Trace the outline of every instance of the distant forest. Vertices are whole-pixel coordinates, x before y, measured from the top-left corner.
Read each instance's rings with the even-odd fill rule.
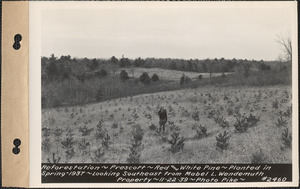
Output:
[[[125,57],[118,59],[114,56],[108,59],[103,59],[73,58],[69,55],[58,58],[53,54],[49,57],[41,57],[42,70],[42,108],[50,108],[64,106],[77,105],[91,103],[141,94],[156,93],[155,92],[177,90],[187,88],[195,88],[207,85],[220,86],[257,86],[280,85],[290,85],[292,80],[291,77],[291,62],[246,60],[238,59],[206,59],[202,60],[194,59],[186,60],[182,59],[160,58],[143,58],[130,59]],[[168,71],[177,70],[190,73],[199,73],[196,80],[188,77],[183,73],[181,77],[179,76],[177,81],[165,79],[160,79],[161,75],[154,73],[151,77],[145,68],[159,68]],[[145,71],[139,75],[129,77],[128,71],[143,67]],[[202,77],[203,73],[208,73],[209,77]],[[213,73],[222,73],[217,75]]]
[[[82,80],[88,72],[98,71],[99,76],[107,74],[107,72],[116,70],[122,68],[132,68],[136,67],[147,68],[159,68],[173,70],[194,72],[203,73],[218,73],[254,70],[262,70],[262,71],[274,69],[286,69],[288,64],[285,62],[256,60],[238,59],[223,59],[225,58],[217,59],[206,59],[202,60],[194,59],[187,60],[183,59],[159,58],[138,58],[134,59],[124,58],[117,59],[114,55],[109,59],[103,59],[73,58],[69,55],[58,58],[53,54],[49,57],[42,57],[42,74],[44,81],[61,78],[61,79],[70,77],[71,75],[75,76],[80,80]]]

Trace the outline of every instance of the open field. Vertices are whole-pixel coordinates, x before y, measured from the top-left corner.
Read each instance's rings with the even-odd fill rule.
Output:
[[[118,74],[123,70],[127,71],[129,74],[129,76],[135,77],[139,77],[144,72],[146,72],[151,76],[156,73],[160,78],[162,80],[167,80],[179,82],[180,78],[183,74],[186,76],[190,77],[193,81],[194,80],[198,79],[198,75],[202,75],[202,78],[208,78],[210,77],[210,73],[203,73],[184,71],[172,70],[157,68],[133,68],[135,69],[126,68],[124,69],[121,69],[117,71]],[[212,73],[212,77],[222,76],[222,73]],[[223,73],[227,75],[231,73]],[[133,76],[132,75],[133,72]]]
[[[205,86],[198,88],[139,95],[111,100],[82,106],[62,107],[47,109],[42,109],[42,150],[42,162],[77,163],[88,163],[92,162],[103,163],[229,163],[291,163],[291,149],[290,145],[292,128],[291,109],[291,87],[287,86],[253,87],[221,87]],[[157,111],[162,104],[168,110],[168,121],[165,134],[157,132],[158,122]],[[223,137],[223,143],[215,138],[225,131],[229,133]],[[134,142],[139,136],[140,144]],[[134,145],[138,146],[133,150]],[[175,137],[174,133],[179,135]]]

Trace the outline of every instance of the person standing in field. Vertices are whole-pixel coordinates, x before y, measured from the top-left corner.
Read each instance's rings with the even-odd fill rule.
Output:
[[[165,125],[167,122],[167,110],[162,106],[159,111],[158,113],[159,117],[159,132],[161,132],[161,128],[162,128],[164,133],[165,129]]]

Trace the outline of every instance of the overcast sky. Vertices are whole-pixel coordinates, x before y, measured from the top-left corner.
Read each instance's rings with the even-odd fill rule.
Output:
[[[203,8],[197,7],[169,8],[163,7],[157,8],[149,7],[151,8],[141,7],[138,9],[119,8],[68,9],[64,8],[52,10],[44,10],[42,13],[42,56],[50,56],[53,52],[55,56],[70,55],[73,57],[106,58],[113,56],[119,58],[123,55],[128,58],[147,57],[197,59],[214,58],[235,58],[263,60],[276,60],[281,52],[281,48],[275,41],[277,33],[291,32],[291,14],[290,9],[284,8]]]

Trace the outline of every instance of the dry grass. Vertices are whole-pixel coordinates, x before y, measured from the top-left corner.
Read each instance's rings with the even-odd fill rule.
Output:
[[[97,163],[125,163],[130,152],[132,123],[139,124],[145,133],[142,141],[141,162],[146,163],[250,163],[253,154],[261,149],[267,158],[267,163],[291,163],[291,149],[282,149],[281,134],[287,126],[291,132],[291,117],[285,117],[289,124],[284,127],[278,127],[273,123],[279,110],[285,111],[291,104],[291,88],[286,86],[260,87],[211,87],[207,86],[202,88],[190,89],[141,95],[113,100],[87,105],[42,110],[42,128],[50,128],[50,136],[51,150],[42,152],[42,162],[48,162],[47,158],[51,159],[53,152],[61,158],[60,163],[66,162],[71,163],[91,163],[94,152],[101,147],[101,141],[97,140],[95,136],[97,123],[102,119],[104,123],[103,127],[111,138],[108,150],[104,148],[104,154]],[[168,119],[180,128],[180,135],[185,138],[185,144],[182,151],[175,153],[170,152],[170,145],[167,140],[171,133],[169,123],[167,127],[167,133],[162,136],[155,131],[149,129],[151,123],[158,127],[158,117],[156,113],[158,105],[164,105],[168,111]],[[234,115],[228,115],[228,109],[237,110],[241,114],[259,116],[260,120],[255,127],[251,127],[244,133],[236,133],[233,126],[235,122]],[[61,141],[65,139],[68,128],[73,131],[75,155],[70,160],[66,159],[65,149],[62,148]],[[216,149],[216,136],[225,130],[231,135],[228,149],[222,152]],[[208,118],[208,112],[214,110],[218,116],[223,116],[229,123],[229,128],[221,128],[212,118]],[[207,137],[199,139],[195,138],[196,132],[194,128],[195,123],[207,127]],[[82,136],[79,128],[85,126],[95,129],[88,136]],[[78,147],[83,138],[90,143],[85,152]],[[199,112],[199,121],[192,120],[192,113],[196,108]],[[62,129],[62,134],[59,138],[54,136],[54,131],[57,127]],[[272,103],[276,98],[279,102],[279,109],[272,108]],[[111,126],[115,122],[119,124],[117,128]],[[43,141],[47,138],[43,136]]]

